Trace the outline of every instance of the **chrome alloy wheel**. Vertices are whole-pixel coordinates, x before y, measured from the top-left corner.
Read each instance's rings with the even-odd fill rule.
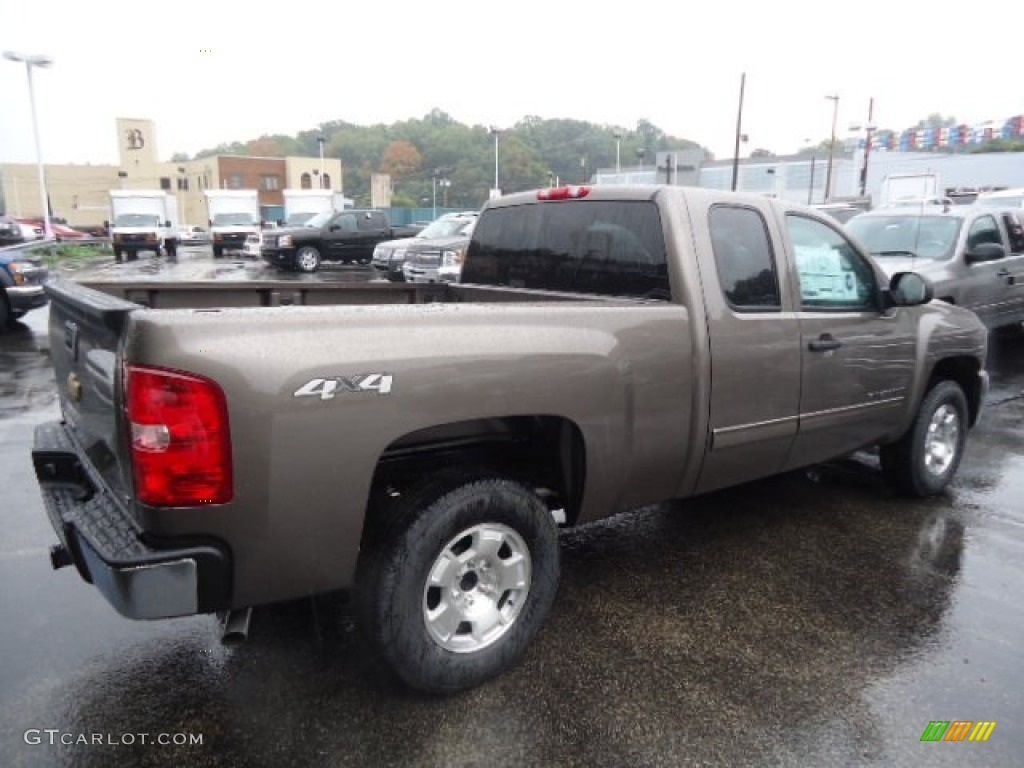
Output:
[[[935,476],[939,476],[946,472],[956,457],[958,446],[961,426],[958,411],[948,403],[943,405],[934,412],[928,426],[924,446],[924,466],[929,473]]]
[[[314,248],[306,246],[299,249],[295,256],[295,263],[299,270],[305,272],[312,272],[316,270],[320,262],[319,252]]]
[[[472,653],[491,645],[511,629],[525,604],[530,590],[532,565],[529,549],[522,537],[511,528],[500,523],[484,523],[467,529],[454,537],[446,544],[428,572],[423,595],[423,617],[429,635],[443,649],[457,653]]]

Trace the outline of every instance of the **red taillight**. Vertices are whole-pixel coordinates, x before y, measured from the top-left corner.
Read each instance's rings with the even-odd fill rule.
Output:
[[[591,188],[584,186],[565,186],[563,187],[558,187],[542,189],[538,190],[537,196],[539,200],[560,200],[580,198],[587,196]]]
[[[225,398],[220,386],[212,380],[195,374],[130,364],[125,366],[126,411],[131,435],[131,447],[136,493],[140,502],[153,506],[189,506],[226,503],[234,497],[229,424]]]

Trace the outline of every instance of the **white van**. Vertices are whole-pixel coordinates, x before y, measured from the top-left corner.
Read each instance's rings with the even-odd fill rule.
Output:
[[[1024,188],[1015,188],[996,191],[980,193],[973,204],[989,207],[1012,208],[1024,208]]]

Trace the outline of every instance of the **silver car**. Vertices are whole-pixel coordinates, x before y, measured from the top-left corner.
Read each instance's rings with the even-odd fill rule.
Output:
[[[464,258],[477,218],[475,213],[457,220],[458,226],[449,236],[418,239],[407,247],[403,273],[406,282],[417,283],[458,282],[460,277]]]
[[[409,250],[417,248],[425,241],[454,237],[469,222],[475,221],[478,212],[458,212],[443,215],[428,225],[416,235],[412,237],[382,242],[375,247],[371,263],[378,277],[385,278],[394,282],[401,282],[406,279],[403,268]],[[468,240],[469,234],[464,237]]]
[[[1024,229],[1019,210],[990,208],[974,205],[966,206],[880,209],[854,217],[846,223],[845,229],[865,246],[890,277],[899,272],[912,271],[927,277],[933,284],[935,298],[973,310],[989,328],[1024,323]]]

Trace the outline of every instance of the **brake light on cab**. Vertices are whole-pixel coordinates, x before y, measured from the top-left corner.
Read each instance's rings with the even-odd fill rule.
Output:
[[[131,453],[136,494],[139,501],[150,506],[167,507],[192,506],[226,503],[233,498],[233,476],[228,412],[223,391],[215,381],[196,374],[142,365],[126,364],[124,368],[125,404],[131,439]]]
[[[589,194],[590,188],[586,186],[565,186],[561,187],[539,189],[537,195],[538,200],[559,200],[583,198]]]

